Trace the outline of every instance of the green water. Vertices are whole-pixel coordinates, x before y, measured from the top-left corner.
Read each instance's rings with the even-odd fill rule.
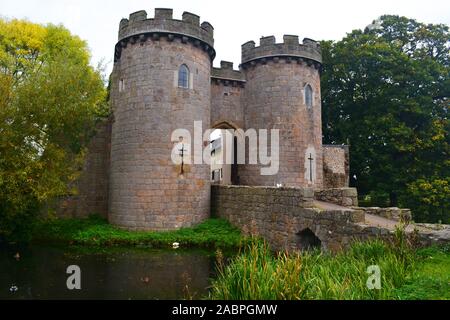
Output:
[[[207,295],[211,279],[215,276],[215,258],[212,252],[196,250],[160,250],[141,248],[116,248],[100,249],[69,247],[54,247],[33,245],[26,247],[0,247],[0,299],[179,299],[200,298]],[[69,265],[78,265],[81,270],[81,290],[68,290],[66,283],[69,276],[66,272]],[[20,257],[15,256],[18,252]]]

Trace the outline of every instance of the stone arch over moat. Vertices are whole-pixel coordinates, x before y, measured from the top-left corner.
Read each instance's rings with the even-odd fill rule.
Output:
[[[322,242],[316,234],[309,228],[306,228],[296,233],[296,247],[300,249],[301,250],[308,250],[321,249],[322,245]]]

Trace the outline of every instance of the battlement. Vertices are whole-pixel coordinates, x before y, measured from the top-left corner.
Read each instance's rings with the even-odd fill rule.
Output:
[[[214,59],[215,53],[213,48],[214,44],[214,28],[210,23],[206,22],[200,23],[200,16],[187,12],[183,12],[181,20],[173,19],[173,9],[155,8],[154,18],[148,18],[146,11],[142,10],[130,14],[128,19],[122,19],[119,27],[118,44],[116,47],[116,61],[120,56],[121,47],[125,47],[130,39],[133,44],[138,40],[145,41],[149,36],[154,39],[158,39],[162,36],[167,37],[171,41],[175,38],[180,38],[185,43],[190,41],[197,46],[202,46]]]
[[[233,62],[221,61],[221,68],[213,68],[211,78],[217,83],[222,83],[226,85],[241,85],[245,82],[245,78],[242,72],[238,70],[233,70]]]
[[[283,43],[276,43],[276,40],[274,36],[261,37],[259,46],[257,47],[254,41],[245,42],[242,46],[242,64],[243,66],[253,61],[263,60],[263,62],[270,58],[279,57],[286,57],[290,60],[295,59],[298,61],[308,60],[316,63],[322,64],[322,58],[321,49],[319,43],[309,38],[305,38],[302,43],[299,43],[299,37],[295,35],[284,35],[283,39]]]

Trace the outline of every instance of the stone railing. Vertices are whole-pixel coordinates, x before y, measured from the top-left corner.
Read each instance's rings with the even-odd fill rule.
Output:
[[[358,206],[358,194],[356,188],[336,188],[334,189],[316,190],[314,196],[315,199],[321,201],[328,202],[347,207],[354,207]]]
[[[358,210],[362,210],[367,214],[369,214],[382,217],[388,219],[400,222],[410,222],[412,219],[411,209],[402,209],[394,207],[389,208],[369,207],[353,207],[353,208]]]

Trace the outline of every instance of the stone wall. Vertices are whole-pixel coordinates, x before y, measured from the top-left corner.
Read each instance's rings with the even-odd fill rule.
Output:
[[[221,64],[221,68],[213,68],[212,72],[211,95],[211,127],[215,128],[244,129],[244,107],[241,101],[244,89],[245,81],[241,72],[233,69],[233,64],[228,62],[222,61]]]
[[[358,194],[356,188],[335,188],[333,189],[316,190],[314,196],[316,200],[332,203],[342,206],[347,207],[358,207]]]
[[[311,244],[326,251],[336,252],[345,248],[353,241],[357,240],[364,241],[371,239],[380,239],[391,241],[395,234],[395,228],[390,227],[390,229],[366,222],[364,208],[320,210],[314,206],[312,189],[304,188],[283,188],[261,187],[226,186],[213,185],[212,190],[212,212],[215,216],[229,220],[232,224],[242,230],[245,235],[250,235],[264,238],[274,250],[293,251],[310,248]],[[418,229],[413,225],[406,229],[406,235],[418,245],[425,246],[449,243],[450,239],[450,226],[427,226],[417,225]]]
[[[435,225],[428,225],[425,229],[421,224],[414,225],[407,225],[405,231],[405,235],[408,242],[417,247],[427,247],[435,245],[448,245],[450,242],[450,225],[443,225],[440,229],[435,229]],[[374,225],[368,225],[364,223],[359,223],[350,226],[349,230],[352,230],[353,234],[353,238],[362,241],[377,239],[390,242],[396,241],[396,230],[391,228],[382,227]]]
[[[212,215],[226,219],[242,230],[244,234],[262,236],[276,250],[292,250],[305,249],[301,234],[306,231],[311,232],[320,240],[320,247],[325,250],[337,251],[349,244],[359,229],[358,223],[364,223],[364,212],[357,210],[319,210],[313,206],[313,190],[308,188],[282,188],[260,187],[224,186],[214,185],[212,189]]]
[[[349,147],[347,146],[323,145],[323,162],[324,180],[323,187],[324,189],[335,188],[340,188],[349,187],[349,176],[350,172],[349,167]]]
[[[91,214],[99,214],[106,218],[108,215],[108,195],[109,173],[110,150],[111,128],[111,118],[98,124],[96,130],[96,134],[89,143],[84,166],[81,174],[75,185],[78,193],[77,195],[59,200],[56,211],[57,215],[61,217],[85,217]]]
[[[362,210],[367,214],[369,214],[382,217],[388,219],[400,222],[410,222],[412,219],[411,209],[402,209],[394,207],[389,208],[369,207],[355,207],[355,209]]]

